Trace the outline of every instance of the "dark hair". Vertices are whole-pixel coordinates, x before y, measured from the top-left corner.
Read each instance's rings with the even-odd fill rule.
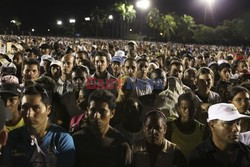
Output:
[[[26,59],[23,63],[22,71],[24,69],[25,65],[36,65],[38,69],[39,72],[40,70],[40,65],[38,60],[30,58],[31,59]]]
[[[46,90],[39,84],[35,84],[28,86],[24,88],[22,94],[24,95],[22,96],[29,95],[40,95],[41,97],[41,101],[47,106],[51,104],[51,100],[49,99],[51,99],[48,94]]]
[[[178,98],[178,105],[180,105],[181,101],[187,101],[192,102],[195,106],[195,97],[193,93],[192,92],[189,92],[181,94]]]
[[[96,89],[98,90],[93,91],[90,95],[88,99],[88,105],[89,105],[91,101],[96,101],[103,102],[107,103],[109,107],[111,110],[115,109],[116,105],[116,101],[115,103],[116,98],[112,93],[106,90],[100,89]]]
[[[95,55],[95,59],[97,56],[106,57],[107,62],[109,63],[110,61],[108,54],[108,52],[104,51],[98,51]]]
[[[74,66],[72,70],[72,73],[77,71],[81,71],[86,73],[88,76],[90,74],[89,69],[87,66],[81,65],[77,65],[79,66]]]
[[[231,88],[229,92],[229,96],[228,99],[231,100],[239,93],[241,92],[245,92],[249,93],[249,91],[245,88],[241,86],[235,86]]]
[[[130,58],[125,59],[124,64],[128,61],[133,61],[137,63],[137,62],[134,58],[128,57]]]
[[[145,62],[149,63],[147,59],[143,58],[138,60],[137,59],[137,64],[139,64],[141,62]]]
[[[172,65],[179,66],[183,66],[182,62],[180,62],[180,61],[176,59],[177,60],[171,60],[170,67],[171,69]]]
[[[153,109],[155,110],[150,110],[146,115],[144,121],[144,125],[146,121],[149,117],[155,117],[157,119],[162,119],[164,123],[165,126],[167,123],[167,119],[165,115],[164,116],[164,112],[163,114],[160,110],[157,109]]]
[[[214,80],[214,73],[210,68],[206,67],[201,67],[196,74],[196,78],[197,78],[201,75],[208,74],[210,74]]]
[[[161,75],[163,73],[166,77],[166,73],[163,69],[159,68],[156,68],[158,69],[154,69],[150,74],[150,79],[151,77],[151,75],[154,74]]]
[[[231,67],[229,63],[221,63],[218,67],[219,72],[220,72],[225,68],[229,68],[230,70]]]
[[[126,114],[126,111],[127,107],[131,107],[136,101],[138,104],[138,108],[141,113],[143,112],[143,107],[140,101],[136,98],[129,98],[124,101],[123,109]]]

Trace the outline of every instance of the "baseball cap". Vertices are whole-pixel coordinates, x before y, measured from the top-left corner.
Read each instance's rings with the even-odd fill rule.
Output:
[[[213,65],[218,65],[217,62],[213,61],[209,63],[208,62],[208,67],[211,67]]]
[[[19,80],[16,76],[12,75],[6,75],[2,77],[1,76],[1,80],[2,84],[6,83],[13,84],[19,84]]]
[[[250,118],[250,116],[244,115],[239,113],[235,106],[233,104],[225,103],[217,103],[219,104],[215,104],[209,107],[208,112],[208,117],[207,122],[214,120],[231,121],[243,118]]]
[[[3,76],[8,75],[15,75],[17,71],[17,69],[14,63],[10,62],[10,63],[3,64],[1,68],[1,73]]]
[[[42,61],[45,60],[52,62],[54,59],[52,56],[48,55],[43,55],[41,58]]]
[[[0,94],[5,93],[9,93],[20,97],[21,95],[21,89],[19,85],[18,84],[14,84],[4,83],[6,84],[2,84],[0,88]]]
[[[62,62],[57,60],[55,60],[51,62],[50,66],[56,65],[60,67],[62,67]]]
[[[122,57],[118,56],[114,56],[113,58],[112,56],[112,62],[118,62],[122,64],[124,63],[124,59]]]
[[[125,57],[125,52],[121,50],[119,50],[115,52],[114,57],[116,56],[121,57]]]

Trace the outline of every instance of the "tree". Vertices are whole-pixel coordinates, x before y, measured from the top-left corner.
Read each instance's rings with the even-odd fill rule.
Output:
[[[91,18],[92,23],[95,28],[95,33],[98,38],[99,34],[99,28],[102,28],[104,24],[105,23],[109,20],[108,19],[106,12],[105,14],[105,10],[99,9],[99,7],[96,7],[92,12],[90,16]]]
[[[176,31],[177,26],[176,22],[173,16],[169,14],[168,14],[161,16],[160,27],[160,29],[161,33],[162,31],[163,37],[166,37],[169,41],[171,38],[171,36],[175,34],[175,29]]]
[[[123,35],[128,32],[128,26],[131,22],[135,20],[136,16],[136,10],[135,10],[133,5],[126,2],[127,3],[123,3],[119,2],[121,3],[115,3],[114,5],[115,11],[119,13],[120,17],[120,37],[123,38]]]
[[[185,14],[181,17],[180,18],[177,24],[178,29],[177,27],[178,37],[180,37],[184,43],[185,42],[192,40],[194,31],[194,29],[196,26],[196,24],[192,16],[186,15]]]
[[[150,10],[148,14],[146,19],[147,23],[149,26],[149,27],[153,29],[153,37],[155,34],[155,30],[160,30],[161,15],[158,9],[154,8]]]
[[[214,39],[214,29],[205,25],[199,24],[201,25],[198,25],[196,30],[194,32],[194,38],[197,42],[202,43],[209,43],[213,41]]]

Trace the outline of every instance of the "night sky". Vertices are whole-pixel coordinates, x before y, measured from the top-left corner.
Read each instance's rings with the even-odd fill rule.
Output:
[[[18,17],[22,22],[22,29],[25,30],[32,28],[41,29],[45,29],[49,28],[53,24],[55,24],[57,19],[62,19],[67,20],[71,17],[76,19],[76,21],[84,21],[84,17],[88,16],[91,12],[91,10],[97,6],[101,8],[106,8],[112,6],[115,2],[119,2],[119,0],[71,0],[67,1],[63,0],[45,0],[41,1],[35,0],[1,0],[0,19],[6,22],[14,17]],[[213,11],[208,11],[208,6],[201,3],[202,0],[151,0],[152,4],[151,7],[156,7],[162,12],[174,12],[179,15],[186,14],[193,16],[196,22],[205,24],[210,25],[216,25],[221,23],[225,19],[231,19],[239,16],[246,11],[250,10],[250,0],[214,0],[215,4],[213,7]],[[135,4],[136,0],[129,0],[134,4]],[[205,20],[205,12],[207,9],[207,16]],[[138,8],[137,13],[140,12]]]

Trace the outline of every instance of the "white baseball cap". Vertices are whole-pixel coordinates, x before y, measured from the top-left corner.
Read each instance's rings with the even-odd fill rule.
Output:
[[[239,113],[235,106],[233,104],[225,103],[219,103],[214,105],[213,105],[209,107],[208,112],[208,117],[207,122],[210,122],[212,120],[217,120],[227,121],[231,121],[243,118],[250,118],[250,116],[244,115]]]

